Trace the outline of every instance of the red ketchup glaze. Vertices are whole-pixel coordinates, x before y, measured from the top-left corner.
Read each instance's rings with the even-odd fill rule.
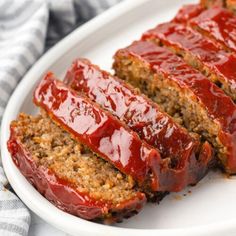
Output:
[[[186,22],[190,19],[199,15],[204,9],[200,4],[187,4],[189,5],[184,5],[178,12],[172,21],[180,23],[185,22]]]
[[[204,34],[208,36],[215,41],[221,44],[223,48],[233,50],[231,51],[236,52],[236,17],[232,12],[228,10],[223,8],[216,7],[214,8],[210,8],[201,13],[198,17],[192,19],[189,23],[191,26],[199,30]]]
[[[151,30],[147,32],[143,35],[143,39],[151,39],[151,38],[159,40],[164,44],[172,47],[178,51],[184,51],[192,55],[199,60],[205,66],[222,80],[229,85],[232,90],[236,92],[236,56],[225,52],[217,47],[214,43],[203,36],[199,33],[194,31],[188,27],[174,23],[164,23]]]
[[[55,79],[53,74],[49,72],[43,79],[35,90],[34,97],[35,104],[44,109],[53,120],[74,136],[75,139],[89,147],[94,152],[111,163],[122,172],[133,177],[137,181],[142,184],[146,181],[151,182],[151,187],[153,191],[160,190],[162,186],[159,186],[160,162],[160,157],[159,152],[140,140],[137,134],[129,129],[117,119],[84,96],[78,95],[75,91],[71,90],[64,84],[62,82]],[[151,171],[153,175],[149,175]]]
[[[125,49],[121,50],[121,53],[127,54],[140,60],[150,66],[154,73],[161,74],[165,77],[173,81],[181,88],[190,91],[193,95],[206,110],[211,118],[220,125],[220,131],[218,135],[218,138],[227,149],[228,153],[225,165],[227,171],[234,173],[236,172],[236,106],[228,96],[224,94],[224,92],[211,82],[204,76],[196,70],[189,66],[180,58],[167,49],[162,47],[159,47],[154,43],[150,41],[135,41],[132,45]]]
[[[160,151],[162,158],[173,158],[180,161],[178,166],[174,169],[167,168],[165,171],[170,180],[165,182],[166,190],[171,191],[179,191],[189,184],[195,184],[202,178],[208,169],[208,165],[212,157],[209,144],[204,144],[201,150],[199,162],[196,159],[195,153],[199,146],[199,142],[193,139],[187,132],[179,126],[166,114],[160,111],[157,105],[147,98],[143,96],[122,81],[97,67],[85,59],[80,59],[75,61],[65,77],[65,83],[77,91],[82,92],[92,100],[100,105],[105,109],[109,111],[123,122],[127,124],[131,129],[137,132],[141,139],[145,140],[149,144],[155,147]],[[163,176],[164,170],[161,171]]]
[[[21,142],[17,137],[17,129],[11,125],[11,135],[8,142],[8,149],[12,156],[13,160],[16,165],[31,184],[35,186],[39,192],[43,195],[56,206],[64,211],[81,217],[89,220],[102,218],[106,214],[112,210],[120,213],[119,218],[114,217],[108,222],[119,220],[130,212],[134,211],[139,212],[146,201],[146,197],[143,193],[137,192],[137,195],[135,197],[116,206],[112,205],[111,203],[93,199],[86,193],[79,192],[77,188],[67,181],[59,178],[53,173],[53,171],[42,166],[38,166],[29,152],[25,148]]]

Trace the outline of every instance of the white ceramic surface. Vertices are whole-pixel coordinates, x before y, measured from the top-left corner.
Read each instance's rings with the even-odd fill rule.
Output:
[[[31,222],[28,234],[28,236],[72,236],[62,231],[48,223],[43,220],[35,214],[33,212],[29,212],[31,213]]]
[[[6,147],[6,142],[9,136],[9,124],[17,115],[21,111],[34,114],[36,110],[32,103],[32,92],[37,82],[46,71],[51,70],[55,72],[61,79],[65,73],[66,69],[75,57],[87,57],[105,69],[110,70],[112,62],[112,56],[116,50],[131,43],[134,40],[139,38],[141,33],[157,24],[171,19],[177,11],[180,6],[185,3],[194,2],[194,0],[126,0],[73,32],[42,57],[28,73],[19,85],[10,100],[5,112],[1,129],[1,141],[2,161],[8,178],[12,186],[21,199],[29,208],[46,221],[64,231],[73,235],[88,236],[96,235],[101,236],[116,236],[120,235],[139,236],[149,235],[168,236],[173,235],[190,236],[201,236],[205,235],[224,236],[236,236],[236,177],[226,178],[220,173],[211,173],[195,187],[190,188],[178,194],[171,194],[162,201],[160,205],[148,204],[141,213],[132,218],[114,226],[107,226],[86,221],[63,212],[55,207],[44,198],[30,185],[13,164]]]

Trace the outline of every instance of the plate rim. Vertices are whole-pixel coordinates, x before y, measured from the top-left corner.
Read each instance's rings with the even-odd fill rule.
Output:
[[[115,235],[120,235],[120,233],[128,233],[131,235],[144,236],[147,232],[151,236],[157,233],[161,236],[167,236],[175,234],[184,236],[190,235],[194,236],[205,235],[213,235],[228,232],[228,233],[233,232],[236,228],[236,218],[231,220],[225,220],[221,222],[183,228],[161,229],[146,229],[124,228],[120,227],[103,225],[81,219],[81,218],[71,215],[58,209],[34,189],[27,181],[16,167],[13,162],[7,149],[6,141],[8,140],[7,131],[9,128],[9,115],[11,118],[12,108],[16,102],[16,97],[19,101],[20,95],[23,91],[29,79],[39,72],[39,68],[46,67],[47,61],[51,60],[56,61],[65,53],[72,48],[71,44],[77,44],[79,40],[83,40],[97,25],[106,25],[107,18],[114,19],[127,12],[131,11],[133,8],[138,7],[147,2],[156,1],[154,0],[138,0],[134,1],[128,0],[124,0],[124,1],[112,7],[103,13],[76,29],[45,53],[31,68],[24,76],[11,96],[4,112],[0,131],[1,129],[1,160],[4,170],[9,181],[15,191],[20,198],[23,199],[24,204],[36,214],[47,222],[64,231],[66,227],[63,227],[59,224],[55,224],[55,221],[49,215],[43,216],[44,212],[48,212],[48,207],[54,211],[61,217],[65,217],[67,221],[74,223],[79,223],[81,227],[81,232],[86,234],[90,233],[92,235],[96,234],[98,230],[102,231],[101,236],[105,233]],[[46,204],[43,208],[39,209],[36,203],[31,202],[28,195],[29,201],[25,201],[25,196],[17,185],[17,183],[20,183],[24,178],[26,185],[31,187],[34,194],[34,198],[39,200]],[[10,173],[16,171],[21,175],[21,179],[14,180]],[[38,80],[36,76],[36,79],[30,81],[30,84],[34,84]],[[14,169],[11,171],[7,168],[11,166]]]

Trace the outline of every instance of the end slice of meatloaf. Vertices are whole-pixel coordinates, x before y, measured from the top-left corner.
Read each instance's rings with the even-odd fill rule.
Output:
[[[218,8],[210,8],[204,11],[199,15],[188,22],[189,25],[204,35],[208,37],[215,42],[221,45],[221,46],[224,50],[229,51],[236,52],[236,16],[230,11],[224,8],[220,8],[216,7]]]
[[[78,59],[73,63],[66,76],[64,82],[78,92],[82,92],[92,100],[97,103],[103,108],[109,111],[120,120],[128,125],[134,131],[138,133],[139,137],[158,149],[166,166],[166,170],[162,169],[162,175],[166,172],[166,176],[164,185],[166,191],[179,191],[189,184],[195,184],[206,174],[212,159],[212,150],[210,145],[206,142],[200,144],[198,137],[194,138],[187,131],[179,125],[168,115],[159,108],[158,105],[143,95],[141,95],[139,90],[132,87],[123,81],[101,69],[86,59]]]
[[[194,31],[190,28],[185,26],[174,23],[164,23],[147,32],[143,35],[143,39],[147,40],[151,40],[158,44],[162,44],[168,47],[177,54],[182,56],[186,62],[195,68],[199,70],[205,75],[213,82],[223,89],[235,102],[236,100],[236,57],[232,54],[227,53],[220,49],[211,41],[199,33]]]
[[[162,191],[161,180],[161,169],[160,162],[161,160],[159,152],[151,147],[140,139],[136,133],[132,131],[111,114],[104,110],[87,98],[70,89],[63,83],[55,78],[53,74],[49,72],[41,81],[34,93],[34,101],[36,105],[45,110],[54,122],[62,127],[71,134],[72,134],[75,139],[89,147],[92,151],[111,163],[123,173],[131,176],[141,186],[148,191]]]
[[[139,88],[161,106],[168,113],[172,116],[177,116],[182,118],[184,126],[191,132],[196,132],[200,134],[203,140],[206,139],[215,147],[218,157],[225,169],[229,173],[236,173],[236,107],[232,100],[219,88],[196,70],[189,66],[180,58],[167,49],[162,47],[158,47],[155,43],[148,41],[136,41],[130,46],[117,52],[115,56],[114,68],[118,76],[128,81]]]
[[[18,118],[10,124],[11,134],[8,143],[8,149],[12,156],[14,162],[23,174],[36,189],[57,207],[65,211],[85,219],[104,221],[108,223],[119,221],[124,217],[128,217],[140,211],[146,200],[145,195],[137,190],[134,183],[131,178],[121,173],[110,164],[93,153],[85,146],[77,142],[65,131],[51,121],[45,114],[34,116],[24,114],[20,114]]]

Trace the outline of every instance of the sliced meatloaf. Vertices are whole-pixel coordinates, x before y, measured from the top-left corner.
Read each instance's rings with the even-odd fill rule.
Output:
[[[204,9],[204,8],[197,4],[191,4],[185,6],[179,10],[173,21],[180,23],[184,23],[198,31],[203,35],[207,37],[213,41],[217,45],[221,48],[227,51],[236,53],[236,18],[235,14],[231,11],[225,8],[219,7],[212,7],[208,9]]]
[[[223,49],[229,51],[236,52],[236,16],[230,11],[224,8],[209,8],[196,17],[190,20],[188,23],[190,26],[197,30],[204,35],[208,37],[215,42],[221,45]]]
[[[109,163],[100,158],[85,146],[77,142],[65,131],[60,127],[56,125],[44,114],[33,116],[24,114],[20,114],[18,118],[11,123],[11,134],[8,143],[8,149],[16,165],[27,179],[35,186],[38,191],[59,208],[65,211],[89,220],[101,220],[107,223],[111,223],[115,221],[119,221],[124,217],[128,217],[140,211],[146,200],[145,195],[137,190],[134,181],[129,177],[121,173]]]
[[[139,88],[161,106],[168,113],[172,116],[177,116],[182,118],[184,126],[191,132],[197,132],[201,136],[203,140],[208,140],[215,147],[218,157],[225,169],[229,173],[236,173],[236,107],[232,100],[219,88],[196,70],[189,66],[179,57],[164,47],[160,47],[150,41],[136,41],[130,46],[117,52],[115,56],[114,68],[118,76],[128,81]]]
[[[104,110],[87,98],[68,88],[65,84],[58,80],[57,81],[52,73],[48,73],[42,80],[36,89],[34,95],[34,101],[36,105],[45,110],[54,122],[62,127],[71,134],[78,141],[89,147],[89,149],[112,164],[123,173],[130,176],[147,192],[152,191],[162,191],[163,184],[162,186],[161,172],[163,167],[159,164],[161,160],[159,152],[151,147],[140,139],[136,133],[132,131],[123,123],[109,113]]]
[[[179,23],[185,23],[189,20],[197,16],[206,9],[201,5],[199,4],[189,4],[181,7],[172,21]]]
[[[212,151],[210,145],[206,142],[200,144],[198,137],[192,137],[185,129],[180,126],[168,115],[160,110],[157,104],[153,102],[146,97],[140,94],[139,90],[132,87],[121,80],[102,70],[98,66],[91,64],[87,59],[78,59],[73,63],[66,76],[64,82],[77,91],[82,92],[92,100],[97,103],[103,108],[109,111],[123,122],[127,124],[132,130],[137,132],[141,139],[145,140],[149,144],[155,147],[159,150],[164,163],[168,167],[166,170],[165,191],[179,191],[189,184],[195,184],[205,175],[212,160]],[[196,136],[196,134],[191,135]]]
[[[185,26],[174,23],[164,23],[147,32],[143,35],[143,39],[148,40],[152,40],[159,45],[163,44],[168,47],[173,51],[184,58],[186,62],[195,68],[199,70],[205,75],[213,82],[223,89],[235,102],[236,100],[236,56],[227,53],[221,50],[211,41],[197,32]]]

